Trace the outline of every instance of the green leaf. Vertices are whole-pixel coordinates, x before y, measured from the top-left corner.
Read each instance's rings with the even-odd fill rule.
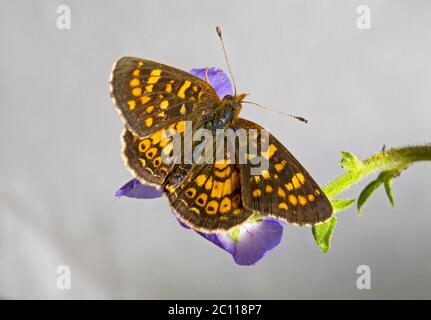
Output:
[[[363,167],[363,163],[353,154],[349,152],[343,151],[341,153],[342,157],[341,162],[340,162],[343,168],[344,168],[351,171],[355,171],[359,170]]]
[[[384,181],[381,179],[377,178],[366,186],[360,194],[358,200],[357,204],[357,208],[360,213],[362,208],[365,203],[378,188],[382,185]]]
[[[391,204],[394,206],[394,201],[391,189],[391,185],[393,178],[400,174],[400,169],[396,169],[394,170],[389,170],[381,172],[378,177],[364,188],[359,197],[357,206],[359,212],[361,212],[361,208],[374,192],[376,190],[384,183],[385,190]]]
[[[335,215],[333,215],[331,219],[330,218],[327,222],[317,225],[313,226],[312,230],[314,238],[317,244],[320,248],[323,253],[327,253],[330,247],[331,243],[331,237],[336,224],[337,219]]]
[[[388,178],[384,183],[385,190],[390,202],[393,208],[395,206],[394,201],[393,195],[392,192],[392,184],[393,178]]]
[[[345,210],[346,210],[353,205],[356,200],[357,199],[346,199],[338,200],[332,199],[331,202],[334,212],[341,212]]]

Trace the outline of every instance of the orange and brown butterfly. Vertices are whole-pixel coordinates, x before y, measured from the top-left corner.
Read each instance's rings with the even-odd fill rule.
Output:
[[[318,185],[304,168],[284,146],[274,137],[257,124],[239,117],[245,94],[227,94],[225,89],[220,99],[215,89],[208,83],[208,72],[204,79],[178,69],[153,61],[131,57],[122,57],[114,65],[110,81],[112,98],[125,124],[123,135],[123,155],[126,165],[140,182],[160,189],[165,193],[178,219],[188,226],[195,230],[207,233],[225,231],[242,224],[255,212],[265,216],[273,217],[298,225],[314,225],[328,220],[332,214],[332,206]],[[257,130],[269,138],[267,150],[261,154],[268,162],[268,168],[257,175],[252,175],[251,171],[254,166],[250,161],[241,164],[237,163],[238,153],[233,157],[234,161],[227,160],[210,164],[194,163],[184,164],[173,162],[169,164],[163,161],[163,155],[172,152],[171,136],[164,134],[169,130],[178,132],[184,139],[192,139],[187,135],[186,124],[189,120],[192,124],[192,131],[203,128],[214,131],[220,129],[244,130],[251,135]]]

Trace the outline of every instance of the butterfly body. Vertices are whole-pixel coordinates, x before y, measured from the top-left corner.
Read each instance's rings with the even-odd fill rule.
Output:
[[[242,107],[241,102],[245,95],[246,94],[241,94],[237,96],[227,95],[215,106],[214,112],[210,114],[205,118],[204,122],[203,127],[211,130],[224,129],[231,127],[236,120],[239,119],[239,115],[241,111]]]
[[[152,185],[164,191],[177,217],[185,224],[196,230],[209,233],[228,230],[245,222],[255,212],[285,220],[290,223],[301,225],[312,225],[326,221],[332,214],[332,206],[317,184],[303,167],[282,144],[260,126],[250,121],[240,118],[241,104],[246,94],[218,96],[215,91],[208,82],[181,70],[152,61],[130,57],[123,57],[115,63],[111,76],[111,95],[117,108],[124,120],[126,128],[123,135],[123,155],[127,166],[141,182]],[[252,161],[253,156],[248,150],[244,151],[247,161],[243,163],[238,162],[242,152],[236,150],[233,155],[223,149],[225,160],[209,163],[185,160],[199,146],[199,141],[194,141],[194,135],[198,129],[207,129],[217,142],[216,132],[225,129],[237,133],[242,129],[248,137],[257,136],[257,149],[262,149],[262,155],[268,162],[268,167],[258,175],[253,174],[252,169],[257,165]],[[162,161],[164,154],[172,152],[171,139],[162,134],[166,131],[177,131],[184,145],[190,143],[192,151],[186,152],[185,146],[182,150],[180,162],[167,163]],[[267,149],[263,153],[262,145],[266,138]],[[188,121],[193,126],[187,127]]]

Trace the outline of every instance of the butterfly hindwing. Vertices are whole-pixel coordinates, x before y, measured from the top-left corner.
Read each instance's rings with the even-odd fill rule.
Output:
[[[269,167],[265,170],[261,171],[261,175],[252,175],[251,170],[254,165],[250,161],[240,166],[242,199],[244,206],[250,210],[255,210],[261,213],[261,214],[283,219],[290,223],[301,225],[313,225],[317,223],[323,222],[330,218],[332,214],[332,206],[318,185],[298,161],[294,157],[275,137],[268,133],[269,140],[267,149],[261,154],[267,158]],[[236,123],[237,128],[243,128],[250,132],[250,129],[258,129],[257,132],[264,129],[258,125],[250,121],[242,119],[238,119]],[[260,132],[256,141],[260,142]]]
[[[168,198],[176,214],[181,221],[196,230],[209,233],[220,231],[225,231],[235,226],[242,224],[251,215],[250,211],[245,209],[242,205],[239,167],[234,164],[229,164],[226,162],[222,164],[195,164],[190,174],[175,190],[167,191]]]
[[[159,187],[163,184],[167,176],[171,171],[174,166],[174,157],[170,163],[164,160],[164,155],[167,157],[173,157],[174,144],[171,139],[174,134],[178,135],[182,138],[184,134],[185,126],[185,121],[181,120],[170,124],[167,128],[160,129],[145,137],[140,138],[126,128],[123,133],[123,155],[126,165],[141,182]]]

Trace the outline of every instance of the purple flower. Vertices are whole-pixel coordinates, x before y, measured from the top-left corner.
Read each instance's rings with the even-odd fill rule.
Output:
[[[227,95],[232,95],[233,91],[231,83],[227,75],[223,71],[223,70],[211,67],[212,68],[208,68],[208,81],[215,90],[218,96],[222,98]],[[202,80],[206,80],[205,78],[206,68],[196,68],[190,70],[190,73],[202,79]]]
[[[149,185],[145,185],[141,183],[136,179],[132,179],[120,188],[115,194],[117,198],[124,196],[132,198],[143,199],[152,199],[161,197],[163,195],[162,191],[156,188]]]
[[[232,255],[236,263],[240,265],[252,265],[264,257],[268,252],[276,247],[280,242],[282,237],[284,222],[270,218],[265,218],[260,220],[255,219],[254,221],[245,223],[238,227],[234,228],[230,232],[214,233],[206,233],[195,231],[200,235],[218,246]],[[179,220],[178,221],[181,226],[187,229],[191,229],[185,224]]]
[[[198,233],[205,238],[230,253],[233,257],[235,262],[240,265],[252,265],[264,257],[268,252],[276,247],[280,243],[283,231],[283,224],[278,220],[268,218],[262,219],[264,220],[253,222],[247,222],[229,232],[213,234]]]
[[[276,247],[280,242],[282,236],[284,222],[275,219],[262,217],[264,218],[253,218],[242,225],[227,232],[215,233],[210,234],[206,233],[198,232],[201,236],[212,242],[232,255],[236,263],[240,265],[252,265],[264,257],[268,252]],[[162,196],[161,190],[151,186],[142,184],[136,179],[132,179],[118,190],[115,195],[119,197],[123,196],[141,199],[148,199],[157,198]],[[212,68],[208,68],[208,80],[220,98],[233,93],[232,86],[228,77],[221,69]],[[191,69],[189,72],[200,78],[205,80],[206,68]],[[185,224],[179,221],[182,226],[189,229]]]

